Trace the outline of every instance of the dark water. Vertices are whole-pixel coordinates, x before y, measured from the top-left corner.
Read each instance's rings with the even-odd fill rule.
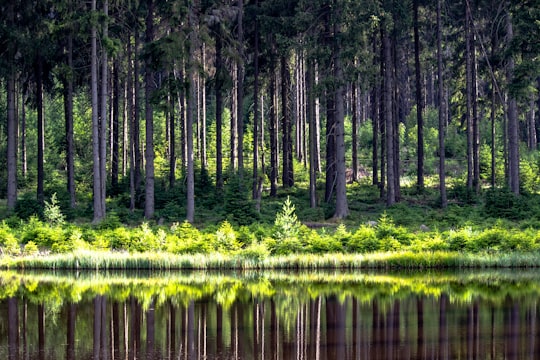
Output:
[[[519,270],[511,272],[432,273],[399,274],[375,273],[262,273],[92,274],[34,274],[0,273],[0,359],[349,359],[540,359],[539,316],[540,272]]]

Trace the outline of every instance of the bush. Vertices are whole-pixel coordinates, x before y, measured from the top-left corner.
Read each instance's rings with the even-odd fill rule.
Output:
[[[33,241],[29,241],[24,247],[23,255],[28,256],[33,256],[37,254],[38,254],[39,251],[37,246]]]
[[[220,226],[216,234],[216,250],[219,252],[229,253],[238,251],[243,245],[237,240],[236,234],[230,223],[228,221],[224,221]]]
[[[404,245],[409,245],[414,236],[408,232],[405,228],[400,226],[396,226],[391,218],[384,212],[379,219],[376,228],[376,235],[379,240],[389,242],[386,240],[391,238]]]
[[[54,226],[62,226],[65,222],[65,217],[62,213],[57,199],[56,192],[51,197],[51,202],[45,201],[44,216],[45,220],[50,224]]]
[[[416,239],[412,241],[409,247],[412,251],[420,252],[425,251],[444,251],[449,250],[450,246],[447,242],[443,240],[439,233],[424,239]]]
[[[33,241],[37,246],[51,248],[53,244],[60,243],[64,241],[64,234],[62,228],[52,228],[48,225],[43,223],[35,217],[31,217],[30,220],[22,230],[22,242],[25,244],[31,241]]]
[[[322,236],[317,233],[313,231],[311,236],[308,237],[308,251],[312,253],[318,254],[325,253],[331,253],[342,252],[343,248],[342,243],[339,238],[327,236]]]
[[[502,189],[491,189],[486,192],[485,199],[484,212],[489,216],[496,218],[516,219],[525,218],[524,213],[528,212],[526,201],[524,198],[516,195],[507,188]]]
[[[43,211],[44,211],[43,207],[36,199],[32,197],[31,198],[29,194],[25,194],[23,197],[16,202],[14,210],[16,216],[23,220],[28,220],[33,217],[43,218]]]
[[[363,253],[379,251],[380,247],[379,240],[377,239],[376,232],[375,228],[370,226],[362,225],[357,230],[350,238],[347,244],[347,249],[351,252],[358,252]]]
[[[270,252],[267,246],[263,243],[257,242],[253,242],[248,246],[240,251],[238,255],[242,258],[255,261],[261,261],[269,256]]]

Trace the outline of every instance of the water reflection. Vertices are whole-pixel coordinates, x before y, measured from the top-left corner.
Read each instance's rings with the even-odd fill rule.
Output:
[[[175,274],[139,276],[58,275],[0,273],[0,358],[15,359],[319,359],[530,359],[539,357],[538,300],[540,293],[540,278],[536,272],[505,273],[505,272],[474,274],[281,274]]]

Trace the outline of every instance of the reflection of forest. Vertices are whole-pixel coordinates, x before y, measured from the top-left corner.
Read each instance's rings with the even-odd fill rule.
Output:
[[[268,274],[248,275],[168,274],[169,277],[83,276],[79,277],[42,275],[21,275],[6,273],[0,275],[0,358],[17,359],[324,359],[447,359],[461,358],[496,359],[537,358],[540,354],[537,324],[540,281],[537,273],[524,271],[517,275],[505,273],[393,275],[387,274]]]

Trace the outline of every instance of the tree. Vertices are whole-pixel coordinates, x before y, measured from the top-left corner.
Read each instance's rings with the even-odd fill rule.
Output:
[[[416,90],[416,102],[417,124],[417,188],[420,193],[424,191],[424,129],[423,110],[422,77],[420,59],[420,45],[418,20],[419,4],[419,0],[413,0],[413,18],[414,36],[415,68]]]
[[[154,199],[154,129],[153,106],[151,100],[154,89],[154,83],[153,62],[152,53],[148,50],[145,62],[145,123],[146,127],[145,170],[145,218],[150,219],[153,217],[155,204]],[[146,32],[145,39],[146,45],[150,46],[154,39],[154,0],[147,0]]]
[[[442,51],[442,32],[441,9],[441,0],[437,0],[437,67],[438,89],[438,99],[439,103],[438,116],[438,125],[439,131],[438,136],[439,150],[439,190],[441,198],[441,207],[446,209],[447,205],[446,185],[445,164],[445,128],[444,89],[443,74]]]
[[[508,181],[510,190],[518,196],[520,192],[519,166],[519,129],[517,109],[517,101],[512,93],[510,91],[507,106],[508,130]],[[510,84],[514,79],[515,61],[512,55],[508,58],[507,67],[507,82]],[[508,12],[506,22],[507,42],[510,43],[513,38],[513,31],[512,18],[510,12]]]

